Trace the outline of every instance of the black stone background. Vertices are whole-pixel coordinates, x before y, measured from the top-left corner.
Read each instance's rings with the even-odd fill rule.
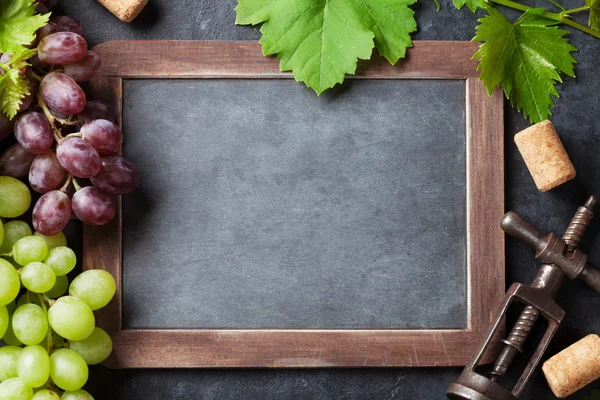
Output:
[[[102,367],[93,367],[88,388],[97,400],[138,399],[151,400],[182,399],[312,399],[316,400],[395,399],[420,400],[443,399],[446,387],[458,377],[461,368],[383,369],[236,370],[109,370]],[[512,140],[514,134],[530,124],[506,103],[505,131],[506,155],[506,208],[518,211],[545,230],[563,231],[576,208],[591,193],[600,194],[599,169],[600,134],[597,124],[600,102],[598,96],[600,77],[596,64],[600,58],[600,40],[574,30],[569,37],[579,51],[575,54],[577,79],[568,78],[559,88],[561,94],[552,118],[578,172],[577,179],[547,194],[537,191]],[[257,40],[260,35],[257,28],[234,26],[236,0],[151,0],[140,16],[131,25],[121,22],[93,0],[60,0],[55,11],[73,16],[84,24],[90,45],[118,39]],[[600,297],[579,283],[568,282],[560,293],[557,301],[568,313],[547,354],[553,354],[587,334],[600,332]],[[423,40],[471,40],[478,18],[467,10],[456,11],[449,0],[441,0],[442,10],[437,14],[433,0],[420,0],[414,7],[419,28],[413,38]],[[506,239],[507,284],[517,281],[529,283],[537,271],[532,251],[514,240]],[[539,370],[521,398],[536,400],[554,399]],[[600,250],[599,223],[595,223],[583,248],[594,250],[589,252],[591,262],[600,264]],[[583,6],[582,0],[567,0],[564,5],[568,8]],[[536,0],[538,6],[551,6],[546,0]],[[569,399],[578,398],[590,389],[585,389]],[[507,12],[512,19],[518,14]],[[592,385],[600,388],[600,382]]]

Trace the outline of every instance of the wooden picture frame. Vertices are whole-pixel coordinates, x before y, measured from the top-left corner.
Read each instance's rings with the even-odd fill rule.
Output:
[[[466,81],[467,189],[467,291],[468,324],[466,330],[338,330],[226,329],[128,330],[122,328],[122,207],[119,198],[116,217],[110,224],[100,227],[84,226],[83,261],[84,269],[101,268],[111,272],[117,281],[117,295],[106,308],[97,312],[98,324],[113,336],[114,350],[105,365],[116,368],[263,367],[313,367],[454,366],[467,364],[483,338],[504,293],[504,235],[499,226],[504,210],[503,123],[503,102],[501,90],[496,90],[490,97],[479,80],[475,62],[471,58],[479,44],[470,42],[416,41],[405,59],[393,66],[377,55],[367,62],[360,62],[356,76],[348,79],[457,79]],[[263,56],[259,43],[253,42],[176,41],[118,41],[101,44],[93,49],[101,56],[103,65],[100,74],[90,83],[91,99],[103,99],[116,108],[120,125],[122,100],[122,80],[142,78],[238,78],[291,79],[291,72],[280,72],[277,58]]]

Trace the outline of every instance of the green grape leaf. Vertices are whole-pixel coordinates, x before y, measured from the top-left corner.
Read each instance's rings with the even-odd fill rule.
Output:
[[[345,74],[355,74],[358,59],[367,59],[371,57],[373,47],[377,47],[380,54],[393,64],[406,55],[406,48],[413,46],[409,35],[417,29],[413,11],[408,7],[417,0],[238,0],[236,24],[262,24],[261,31],[263,35],[260,41],[265,55],[277,54],[282,71],[292,70],[296,80],[304,82],[319,94],[343,81]]]
[[[586,0],[586,3],[590,8],[589,22],[588,23],[591,28],[595,30],[600,31],[600,0]]]
[[[474,40],[484,42],[472,58],[479,59],[478,70],[481,70],[480,78],[490,94],[500,84],[503,88],[506,96],[515,107],[534,123],[547,119],[550,114],[550,107],[554,105],[551,95],[559,97],[555,84],[562,81],[560,73],[573,77],[575,60],[570,53],[576,50],[564,36],[569,32],[553,26],[558,23],[542,16],[544,9],[528,9],[513,25],[498,11],[490,7],[488,15],[481,19]]]
[[[580,400],[600,400],[600,390],[596,389],[594,389],[591,391],[585,396],[579,399]]]
[[[35,15],[37,3],[32,0],[0,0],[0,52],[13,54],[18,51],[23,46],[32,43],[35,38],[35,31],[46,24],[50,14],[40,15]]]
[[[474,13],[480,8],[485,9],[487,5],[486,4],[485,0],[453,0],[453,4],[455,8],[460,10],[465,4],[466,4],[469,9]]]
[[[30,94],[30,84],[25,75],[21,73],[20,69],[30,65],[26,60],[36,53],[36,49],[30,49],[23,48],[15,53],[8,64],[0,64],[0,68],[4,70],[4,75],[0,76],[0,110],[11,119],[16,115],[22,103],[22,98]]]

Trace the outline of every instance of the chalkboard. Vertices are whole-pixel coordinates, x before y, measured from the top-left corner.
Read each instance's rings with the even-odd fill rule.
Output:
[[[472,63],[453,52],[442,68],[433,67],[443,45],[424,42],[420,58],[415,53],[399,69],[376,60],[359,77],[318,97],[271,66],[273,60],[240,54],[255,51],[253,44],[229,42],[174,42],[153,67],[143,63],[151,42],[115,42],[100,46],[105,67],[91,86],[97,95],[111,101],[118,108],[125,139],[123,154],[137,165],[143,185],[137,192],[124,196],[119,220],[109,227],[87,229],[84,254],[88,268],[106,268],[119,278],[119,298],[100,319],[117,338],[110,365],[118,367],[187,366],[455,365],[467,362],[468,348],[481,338],[491,310],[503,291],[503,241],[497,225],[502,213],[501,96],[488,97],[473,76]],[[460,55],[473,45],[453,41],[450,46]],[[225,58],[211,66],[208,58]]]

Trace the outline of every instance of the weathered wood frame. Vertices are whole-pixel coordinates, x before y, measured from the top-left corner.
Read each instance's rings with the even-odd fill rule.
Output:
[[[117,294],[111,303],[97,314],[98,323],[113,336],[114,350],[106,365],[116,368],[225,367],[369,367],[392,366],[443,366],[466,365],[482,339],[504,292],[504,236],[498,224],[504,212],[503,123],[503,99],[498,89],[489,97],[477,77],[476,64],[470,59],[477,48],[477,43],[421,41],[415,42],[407,57],[394,66],[376,55],[371,61],[360,63],[355,79],[457,79],[466,81],[467,189],[467,263],[468,327],[464,330],[264,330],[223,329],[127,330],[122,329],[122,199],[118,200],[117,217],[105,227],[84,227],[83,268],[102,268],[113,274],[117,282]],[[117,111],[120,125],[122,101],[122,79],[155,78],[226,78],[291,79],[291,73],[279,71],[278,59],[263,56],[257,42],[174,41],[115,41],[96,46],[93,50],[100,54],[103,65],[99,74],[91,83],[91,98],[107,100]]]

